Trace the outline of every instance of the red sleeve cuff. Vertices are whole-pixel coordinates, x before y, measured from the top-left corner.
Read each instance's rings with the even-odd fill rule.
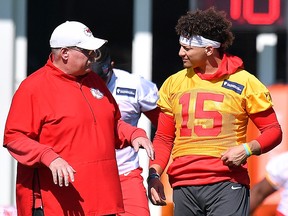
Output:
[[[146,130],[140,129],[142,128],[138,128],[132,133],[131,137],[131,141],[132,141],[138,137],[143,137],[148,139],[147,135],[145,131]]]
[[[44,152],[41,158],[41,164],[42,162],[45,166],[49,167],[49,166],[53,160],[54,160],[59,157],[61,157],[51,149],[49,149],[45,152]]]
[[[127,123],[122,120],[119,120],[118,123],[117,131],[118,135],[118,140],[116,140],[116,148],[122,148],[127,146],[131,146],[131,142],[136,138],[139,137],[143,137],[148,138],[146,133],[144,129],[138,128]]]

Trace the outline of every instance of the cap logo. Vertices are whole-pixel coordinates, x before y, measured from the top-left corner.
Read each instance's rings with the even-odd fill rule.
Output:
[[[92,34],[91,30],[87,27],[85,29],[84,27],[84,32],[86,36],[91,37],[92,35]]]

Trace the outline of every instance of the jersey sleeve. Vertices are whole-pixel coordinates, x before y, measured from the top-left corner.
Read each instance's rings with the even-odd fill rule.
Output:
[[[146,112],[155,109],[157,106],[157,102],[159,98],[157,85],[152,82],[143,78],[144,77],[140,77],[139,93],[139,97],[138,101],[141,107],[141,111],[144,112]]]
[[[143,137],[148,139],[147,135],[144,129],[135,127],[128,123],[122,120],[118,120],[116,131],[117,136],[116,139],[116,148],[123,148],[127,146],[131,146],[133,144],[131,144],[133,140],[139,137]]]
[[[155,136],[153,140],[153,144],[155,151],[156,155],[155,160],[151,161],[150,159],[150,166],[154,164],[157,164],[164,170],[168,163],[172,151],[174,139],[175,139],[175,130],[174,121],[172,117],[163,113],[160,113],[159,118],[159,120],[157,130]]]
[[[269,91],[255,76],[251,75],[248,80],[246,84],[246,93],[245,91],[246,97],[246,111],[250,114],[252,114],[264,111],[272,107],[272,101],[271,96]]]
[[[38,139],[41,126],[43,120],[40,116],[40,105],[34,95],[38,92],[30,92],[28,87],[27,89],[25,85],[21,84],[17,91],[15,93],[13,97],[9,113],[7,119],[5,127],[4,138],[4,145],[15,159],[21,163],[28,166],[37,166],[42,163],[48,166],[51,162],[60,156],[54,152],[51,147],[40,143],[36,140]]]
[[[250,115],[250,118],[256,126],[260,131],[261,133],[256,140],[258,141],[261,146],[261,153],[265,153],[269,151],[281,143],[282,137],[282,130],[280,125],[277,119],[276,114],[273,108],[268,109],[268,110]]]
[[[170,76],[169,78],[167,78],[161,87],[159,91],[159,99],[157,103],[160,108],[162,112],[168,115],[173,116],[172,107],[171,101],[169,100],[170,96],[170,85],[172,81],[171,77]]]

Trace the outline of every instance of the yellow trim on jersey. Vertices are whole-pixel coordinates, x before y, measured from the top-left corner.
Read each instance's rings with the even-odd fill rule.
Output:
[[[216,157],[220,157],[220,154],[229,148],[246,142],[246,132],[248,119],[250,114],[257,113],[266,110],[272,106],[271,96],[268,90],[256,77],[244,70],[242,70],[234,74],[224,76],[214,81],[203,80],[191,69],[185,69],[169,77],[163,84],[159,92],[160,97],[158,104],[163,112],[174,117],[176,133],[172,155],[174,158],[187,155],[207,155]]]

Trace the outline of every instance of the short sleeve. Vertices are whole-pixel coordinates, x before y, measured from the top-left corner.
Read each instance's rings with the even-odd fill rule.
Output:
[[[171,77],[170,77],[166,79],[162,85],[159,91],[159,96],[158,105],[161,109],[162,112],[171,116],[173,115],[172,109],[172,105],[170,99],[170,91],[172,79]]]
[[[246,111],[250,114],[252,114],[264,111],[268,109],[273,106],[271,96],[269,91],[255,76],[251,75],[248,80],[246,84],[245,96],[246,102]]]
[[[158,99],[159,99],[158,90],[157,85],[152,82],[143,78],[144,77],[140,77],[140,86],[138,92],[139,90],[139,96],[138,103],[139,101],[141,111],[144,112],[152,110],[156,108]]]

